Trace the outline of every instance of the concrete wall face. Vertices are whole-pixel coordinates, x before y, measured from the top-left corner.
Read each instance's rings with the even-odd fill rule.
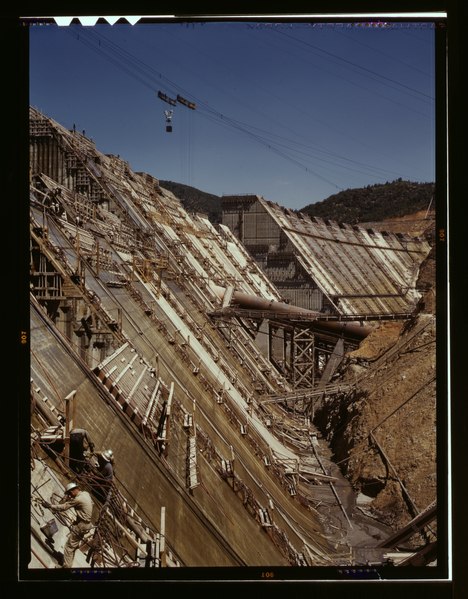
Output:
[[[77,551],[76,564],[83,567],[156,568],[274,566],[333,566],[354,563],[352,540],[374,549],[381,531],[362,515],[352,530],[346,511],[352,492],[338,472],[325,468],[321,455],[330,455],[311,419],[314,391],[307,382],[327,369],[320,361],[339,347],[331,324],[314,339],[315,332],[288,325],[280,336],[268,319],[257,320],[254,313],[269,305],[301,312],[298,307],[352,318],[357,314],[410,310],[418,296],[413,283],[427,246],[420,242],[318,221],[310,222],[257,196],[224,197],[223,223],[216,228],[204,215],[186,213],[178,199],[152,176],[133,172],[121,158],[100,153],[91,141],[31,109],[31,296],[31,487],[33,558],[26,556],[26,568],[46,568],[58,557],[40,532],[50,513],[38,508],[40,485],[48,478],[46,499],[62,496],[64,487],[73,479],[90,491],[95,502],[92,543]],[[86,428],[96,448],[82,459],[84,469],[77,474],[67,456],[70,427]],[[114,478],[107,501],[96,494],[96,453],[111,448],[114,455]],[[293,371],[309,385],[301,394],[287,375]],[[250,313],[228,319],[226,311],[243,306]],[[369,297],[355,291],[365,280],[370,286]],[[359,343],[349,322],[347,342]],[[61,540],[70,523],[59,519]],[[337,499],[337,490],[345,495],[344,503]]]
[[[32,450],[55,473],[64,487],[75,475],[69,469],[66,452],[53,450],[41,440],[53,425],[56,437],[54,447],[66,442],[72,412],[65,414],[66,397],[73,394],[73,425],[88,430],[98,450],[112,448],[115,458],[114,496],[109,505],[96,500],[99,524],[114,543],[112,555],[101,548],[88,554],[91,563],[122,567],[138,564],[185,566],[325,565],[342,549],[339,543],[330,543],[317,515],[289,472],[292,462],[301,468],[308,430],[298,447],[284,442],[276,429],[287,418],[275,404],[262,404],[261,399],[290,389],[289,384],[259,349],[252,335],[242,327],[227,327],[209,316],[222,304],[216,289],[233,287],[244,293],[279,301],[282,296],[227,228],[215,229],[204,216],[186,213],[177,198],[159,186],[156,179],[131,172],[124,160],[100,154],[90,141],[32,110],[31,145],[31,257],[34,265],[31,282],[31,324],[32,338],[31,393],[36,434]],[[269,220],[260,204],[250,206],[269,246],[280,244],[280,228]],[[148,540],[161,549],[163,539],[166,552],[148,554]],[[90,479],[80,474],[80,484],[93,489]],[[36,521],[31,530],[36,539],[38,534]],[[291,519],[279,515],[291,513]]]
[[[321,311],[323,307],[323,294],[311,278],[300,265],[295,258],[296,249],[285,233],[272,217],[257,196],[228,196],[223,198],[222,207],[222,221],[224,225],[228,226],[249,252],[254,260],[279,291],[283,299],[295,305],[311,310]]]
[[[303,308],[346,315],[370,315],[412,312],[421,296],[416,289],[417,276],[420,266],[431,250],[427,240],[403,235],[309,217],[283,208],[258,196],[228,196],[222,198],[223,221],[244,244],[258,265],[275,285],[284,298]]]

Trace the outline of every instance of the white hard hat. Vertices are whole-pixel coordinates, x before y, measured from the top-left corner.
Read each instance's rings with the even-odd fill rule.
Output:
[[[110,449],[106,450],[102,453],[102,457],[107,461],[111,461],[113,454],[112,450],[108,450]]]
[[[75,488],[79,487],[78,486],[75,482],[71,482],[66,486],[65,493],[67,494],[72,490]]]

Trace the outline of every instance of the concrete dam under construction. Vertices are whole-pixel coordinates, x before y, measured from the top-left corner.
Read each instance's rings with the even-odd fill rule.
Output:
[[[149,174],[133,171],[121,157],[101,153],[86,135],[68,129],[30,107],[30,496],[26,498],[30,545],[20,558],[27,577],[41,577],[46,570],[62,568],[76,514],[54,507],[73,495],[70,484],[91,497],[92,511],[73,551],[73,568],[138,571],[169,578],[199,568],[259,569],[308,568],[310,578],[323,569],[359,567],[377,572],[437,564],[436,413],[433,219],[420,236],[310,218],[252,195],[223,197],[223,222],[214,225],[205,214],[186,212],[181,201]]]

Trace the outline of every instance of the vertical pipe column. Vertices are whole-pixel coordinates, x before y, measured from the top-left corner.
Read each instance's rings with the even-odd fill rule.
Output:
[[[74,426],[75,418],[75,402],[76,390],[72,390],[65,398],[65,426],[64,439],[65,443],[64,452],[63,452],[65,464],[69,467],[69,454],[70,430],[72,430]]]
[[[167,567],[167,559],[165,547],[165,512],[166,508],[163,506],[161,508],[161,522],[160,545],[160,563],[161,567]]]

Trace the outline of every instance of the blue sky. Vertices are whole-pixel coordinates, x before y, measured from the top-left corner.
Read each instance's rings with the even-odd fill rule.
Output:
[[[231,21],[227,22],[150,23],[60,27],[56,25],[30,25],[30,104],[66,127],[85,131],[101,152],[121,155],[134,171],[144,171],[160,179],[184,183],[217,195],[254,193],[295,210],[348,188],[355,188],[398,179],[426,182],[435,180],[434,29],[427,23],[402,23],[380,28],[354,24],[268,23]],[[178,94],[197,105],[194,111],[178,102],[174,107],[157,98],[158,90],[175,99]],[[166,132],[165,110],[172,110],[172,133]]]

